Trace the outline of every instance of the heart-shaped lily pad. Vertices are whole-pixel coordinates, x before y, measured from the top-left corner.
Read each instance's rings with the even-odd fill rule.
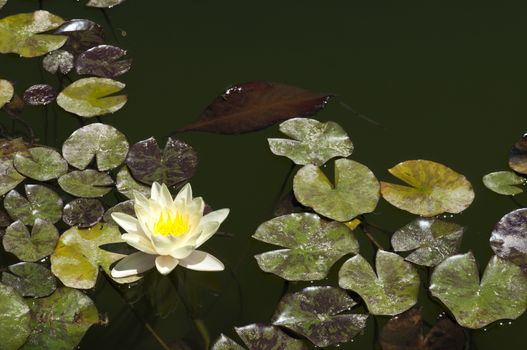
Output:
[[[483,177],[483,182],[486,187],[491,190],[499,194],[506,195],[515,195],[523,192],[523,188],[517,186],[525,184],[525,178],[522,177],[513,172],[509,171],[499,171],[497,172],[493,172],[488,174]]]
[[[90,163],[95,156],[98,170],[103,171],[109,170],[115,168],[124,162],[129,149],[129,145],[125,135],[112,126],[99,123],[94,123],[83,127],[72,133],[64,143],[62,149],[63,155],[69,164],[83,171]]]
[[[3,195],[13,189],[26,178],[15,170],[12,159],[0,159],[0,196]]]
[[[0,79],[0,108],[1,108],[7,103],[11,100],[14,94],[14,90],[13,86],[10,82],[6,80]]]
[[[31,184],[24,186],[27,199],[14,190],[10,191],[6,196],[4,200],[4,207],[12,219],[16,220],[20,220],[26,225],[32,226],[36,219],[46,219],[51,223],[55,223],[59,221],[62,215],[63,201],[57,193],[44,186]]]
[[[13,254],[23,261],[34,262],[48,256],[54,251],[59,235],[58,231],[54,225],[45,220],[40,219],[36,219],[33,227],[31,233],[25,225],[19,220],[11,224],[6,230],[3,239],[3,245],[5,250]]]
[[[332,287],[308,287],[297,293],[289,294],[282,298],[272,319],[273,325],[286,327],[299,334],[303,335],[318,347],[323,347],[348,342],[365,328],[368,315],[363,314],[344,313],[357,304],[345,291]]]
[[[132,176],[126,166],[123,166],[117,174],[116,179],[116,187],[119,192],[129,199],[134,199],[134,192],[138,192],[148,197],[149,197],[150,193],[150,189],[149,187],[137,182]]]
[[[98,199],[88,198],[78,198],[65,205],[63,212],[63,221],[70,226],[78,226],[81,228],[85,228],[93,226],[101,220],[105,212],[102,203]]]
[[[113,179],[108,174],[91,169],[87,169],[82,171],[73,171],[61,176],[58,180],[60,187],[65,191],[70,194],[78,197],[93,198],[101,197],[111,191],[113,183]]]
[[[121,48],[109,45],[100,45],[89,49],[82,53],[78,56],[75,65],[77,74],[82,75],[90,75],[108,78],[114,78],[123,74],[124,74],[130,70],[132,63],[131,59],[118,60],[127,54],[127,52]]]
[[[42,65],[44,69],[48,72],[52,74],[56,74],[58,72],[65,75],[69,73],[73,69],[74,65],[74,58],[73,54],[67,51],[63,50],[57,50],[49,53],[44,57]]]
[[[295,164],[303,165],[310,164],[321,166],[329,160],[336,157],[348,157],[353,152],[353,145],[349,137],[342,127],[336,123],[332,122],[322,123],[314,119],[302,118],[296,118],[285,121],[280,125],[280,131],[293,139],[268,139],[270,148],[273,153],[280,156],[285,156],[292,160]]]
[[[94,287],[98,276],[99,265],[111,278],[110,270],[110,266],[118,260],[122,259],[125,255],[107,251],[100,248],[101,245],[116,243],[123,243],[118,226],[111,224],[102,224],[100,223],[88,229],[81,229],[77,227],[73,227],[62,234],[55,250],[51,256],[51,267],[52,271],[61,281],[66,286],[79,289],[89,289]],[[119,283],[129,283],[141,279],[137,276],[113,279]]]
[[[473,254],[469,253],[457,255],[450,257],[437,266],[432,273],[430,289],[431,293],[447,306],[461,326],[474,329],[481,328],[495,321],[502,319],[515,319],[521,315],[527,307],[527,278],[518,266],[496,256],[492,257],[487,266],[480,281],[478,268]]]
[[[308,348],[301,340],[295,339],[289,336],[277,327],[260,324],[253,324],[242,327],[235,328],[236,331],[249,350],[276,350],[280,349],[289,350],[307,350]],[[215,343],[212,348],[212,350],[232,350],[245,349],[226,336],[222,335]]]
[[[474,192],[470,183],[464,176],[458,173],[442,164],[426,160],[409,160],[398,164],[389,170],[391,174],[411,186],[407,186],[381,182],[381,192],[384,198],[391,204],[400,209],[405,210],[414,214],[428,217],[437,215],[445,212],[452,213],[458,213],[469,207],[475,197]]]
[[[435,266],[448,257],[458,253],[463,235],[464,229],[462,226],[437,219],[423,218],[418,218],[402,228],[398,230],[392,235],[391,244],[396,252],[414,250],[411,254],[406,257],[406,260],[422,266]]]
[[[113,113],[121,109],[127,103],[127,95],[121,95],[116,96],[112,94],[122,91],[125,87],[125,84],[111,79],[91,77],[78,80],[66,87],[57,97],[57,103],[64,109],[69,112],[79,116],[88,118]]]
[[[57,96],[57,92],[51,85],[47,84],[38,84],[30,87],[24,92],[23,99],[26,104],[34,106],[44,106],[49,104],[54,101]]]
[[[197,166],[198,161],[197,154],[191,146],[179,140],[170,138],[167,141],[164,150],[160,150],[156,140],[153,137],[148,139],[141,141],[131,147],[127,157],[126,162],[134,178],[143,183],[150,185],[154,182],[164,183],[168,186],[172,186],[176,184],[187,180],[193,176]]]
[[[527,175],[527,135],[523,135],[521,139],[516,142],[513,146],[510,152],[509,159],[509,164],[510,168],[517,172],[522,174]]]
[[[134,204],[134,200],[126,200],[128,201],[121,202],[106,211],[103,217],[104,222],[113,224],[117,225],[117,224],[110,215],[115,212],[120,212],[133,216],[135,216]]]
[[[369,168],[357,162],[346,159],[339,159],[335,161],[335,185],[333,185],[320,168],[313,165],[306,165],[298,171],[294,178],[294,192],[297,199],[301,204],[312,208],[318,213],[332,219],[339,221],[348,221],[361,214],[372,212],[376,207],[379,197],[379,183]]]
[[[28,297],[36,297],[38,298],[47,296],[54,292],[56,288],[56,280],[49,269],[39,264],[30,262],[22,262],[8,267],[9,272],[2,272],[2,283],[12,286],[20,295]]]
[[[490,240],[490,244],[496,255],[517,265],[525,272],[527,272],[527,208],[522,208],[511,212],[502,217],[493,230]]]
[[[30,178],[40,181],[46,181],[57,178],[64,174],[68,171],[68,165],[67,163],[58,152],[50,148],[44,147],[35,147],[28,150],[30,156],[28,156],[23,153],[17,153],[13,161],[14,166],[19,173]]]
[[[20,348],[26,341],[31,331],[30,320],[30,308],[22,297],[11,287],[0,283],[0,339],[2,339],[1,348],[7,350],[15,350]]]
[[[419,276],[416,270],[412,265],[397,254],[379,250],[376,256],[376,273],[368,262],[362,256],[357,255],[346,261],[341,268],[339,272],[339,286],[343,288],[351,290],[359,294],[366,303],[370,313],[374,315],[396,315],[407,310],[416,304],[419,291],[420,281]]]

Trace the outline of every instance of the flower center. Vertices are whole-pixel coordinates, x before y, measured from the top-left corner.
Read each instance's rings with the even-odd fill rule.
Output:
[[[179,236],[186,233],[189,228],[188,217],[177,212],[175,216],[171,215],[171,213],[165,210],[161,212],[158,220],[154,227],[154,233],[166,236],[169,235],[175,236]]]

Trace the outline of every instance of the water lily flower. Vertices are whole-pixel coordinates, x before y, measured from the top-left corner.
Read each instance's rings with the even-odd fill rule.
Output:
[[[212,255],[197,249],[213,235],[229,214],[229,209],[222,209],[203,215],[205,203],[201,197],[193,198],[190,184],[185,185],[173,200],[166,185],[152,184],[150,200],[137,191],[134,195],[134,208],[136,217],[123,213],[113,213],[111,218],[127,232],[121,236],[124,241],[139,251],[131,254],[120,261],[112,270],[111,275],[116,278],[125,277],[138,274],[149,270],[155,266],[161,274],[167,275],[178,265],[194,270],[207,271],[220,271],[224,269],[224,265]]]

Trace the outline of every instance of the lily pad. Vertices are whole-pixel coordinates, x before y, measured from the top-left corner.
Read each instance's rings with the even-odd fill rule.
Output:
[[[101,197],[111,191],[113,183],[112,179],[108,174],[91,169],[87,169],[82,171],[73,171],[61,176],[58,180],[60,187],[65,191],[73,196],[89,198],[94,198]]]
[[[124,2],[126,0],[89,0],[86,6],[90,7],[103,8],[110,8],[120,4]]]
[[[473,254],[469,253],[452,256],[437,266],[432,273],[430,289],[433,296],[441,300],[452,313],[460,325],[467,328],[478,329],[500,319],[515,319],[521,315],[527,307],[527,278],[518,266],[496,256],[492,257],[487,266],[480,281],[478,268]]]
[[[473,200],[475,195],[470,182],[462,175],[449,168],[442,164],[426,160],[409,160],[398,164],[389,170],[391,174],[411,186],[407,186],[381,182],[381,192],[384,198],[391,204],[398,208],[414,214],[428,217],[437,215],[445,212],[452,213],[459,213],[469,207]]]
[[[24,103],[22,99],[16,94],[14,94],[10,102],[6,103],[2,108],[3,111],[7,113],[7,114],[16,118],[17,117],[21,116],[22,113],[24,109]]]
[[[339,159],[335,161],[335,185],[333,185],[320,168],[313,165],[306,165],[298,171],[294,178],[294,192],[297,199],[301,204],[312,208],[318,213],[334,220],[341,221],[349,221],[355,217],[362,214],[371,212],[375,209],[380,196],[379,193],[379,183],[374,175],[369,168],[357,162],[346,159]]]
[[[524,178],[510,171],[499,171],[497,172],[493,172],[488,174],[483,177],[483,182],[486,187],[491,190],[499,194],[506,195],[515,195],[523,192],[522,188],[516,185],[522,185],[526,182]]]
[[[419,276],[416,269],[397,254],[379,250],[376,257],[376,273],[368,262],[361,256],[357,255],[346,261],[341,268],[339,272],[339,287],[346,289],[351,290],[359,294],[366,304],[370,313],[374,315],[396,315],[407,310],[416,304],[418,296],[420,284]]]
[[[292,160],[295,164],[302,165],[310,164],[321,166],[329,160],[336,157],[348,157],[353,152],[353,145],[349,137],[342,127],[336,123],[332,122],[322,123],[314,119],[300,118],[296,118],[285,121],[280,126],[280,131],[293,139],[268,139],[270,148],[273,153],[280,156],[285,156]]]
[[[243,350],[245,349],[234,341],[223,334],[221,334],[219,338],[216,340],[211,349],[214,350]]]
[[[28,150],[29,156],[24,153],[17,153],[13,161],[14,166],[19,173],[30,178],[40,181],[46,181],[55,179],[66,173],[68,170],[68,164],[59,153],[52,149],[47,147],[35,147]]]
[[[12,253],[18,258],[23,261],[34,262],[48,256],[54,251],[59,235],[58,231],[54,225],[45,220],[40,219],[36,219],[33,227],[31,233],[23,223],[19,220],[11,224],[6,230],[3,239],[3,244],[5,251]]]
[[[0,9],[4,7],[8,0],[0,0]]]
[[[287,248],[268,252],[255,256],[260,268],[264,271],[273,273],[287,280],[319,280],[326,277],[332,265],[345,255],[351,253],[356,254],[359,250],[359,245],[353,234],[344,224],[332,221],[323,220],[318,215],[309,213],[300,213],[281,216],[268,221],[259,226],[252,238],[268,243],[281,246]]]
[[[104,208],[102,204],[98,199],[86,198],[78,198],[65,205],[63,212],[63,221],[70,226],[77,226],[81,228],[88,228],[98,223],[102,218],[104,214]]]
[[[55,100],[57,96],[57,92],[51,85],[45,84],[38,84],[30,87],[24,92],[23,99],[25,103],[34,106],[43,106],[47,105],[51,103]]]
[[[127,103],[127,95],[121,95],[116,96],[112,94],[122,91],[125,87],[125,84],[111,79],[93,77],[78,80],[66,87],[57,97],[57,102],[64,110],[82,117],[88,118],[113,113],[121,109]]]
[[[198,161],[197,154],[191,146],[179,140],[170,138],[167,141],[164,150],[160,149],[154,137],[141,141],[131,147],[126,160],[126,163],[134,178],[143,183],[150,185],[154,182],[164,183],[168,186],[172,186],[187,180],[194,175]]]
[[[126,200],[128,201],[121,202],[111,208],[107,210],[103,217],[104,222],[113,224],[117,225],[117,224],[110,215],[115,212],[120,212],[133,216],[135,216],[134,204],[134,200]]]
[[[249,350],[273,350],[277,349],[298,350],[306,350],[309,348],[302,341],[289,336],[277,327],[259,324],[253,324],[242,327],[235,328],[236,331]]]
[[[132,59],[127,59],[119,60],[127,54],[127,52],[121,48],[109,45],[100,45],[89,49],[79,55],[75,64],[77,74],[82,75],[90,75],[108,78],[114,78],[123,74],[124,74],[130,70],[132,63]]]
[[[123,243],[118,226],[111,224],[104,224],[100,223],[88,229],[81,229],[77,227],[73,227],[62,234],[55,250],[51,256],[51,267],[53,274],[59,278],[63,284],[69,287],[80,289],[89,289],[94,287],[98,276],[99,265],[111,278],[110,265],[119,260],[126,256],[125,255],[107,251],[100,248],[101,245],[116,243]],[[137,275],[125,278],[113,278],[117,283],[130,283],[141,279]]]
[[[414,250],[411,254],[406,257],[406,260],[422,266],[435,266],[451,255],[457,254],[459,250],[464,231],[462,226],[437,219],[423,218],[417,218],[409,224],[398,230],[392,235],[391,244],[396,252]]]
[[[295,332],[304,336],[318,347],[323,347],[348,342],[365,328],[368,315],[362,314],[344,313],[357,304],[345,291],[332,287],[308,287],[299,292],[286,295],[280,302],[272,319],[274,325],[288,328]]]
[[[14,94],[14,88],[10,81],[0,79],[0,108],[1,108],[7,103],[11,100]]]
[[[105,43],[103,28],[98,24],[87,19],[74,19],[65,22],[53,32],[56,34],[66,35],[68,38],[62,49],[72,53],[72,54],[77,55],[92,47]]]
[[[48,72],[52,74],[60,73],[64,75],[69,73],[73,69],[74,65],[74,58],[73,54],[67,51],[63,50],[56,50],[49,53],[44,57],[42,64],[44,69]]]
[[[2,339],[2,343],[1,345],[3,350],[15,350],[20,348],[26,341],[31,331],[30,322],[30,308],[22,297],[11,287],[0,283],[0,339]]]
[[[124,162],[129,149],[129,145],[125,135],[112,126],[99,123],[94,123],[83,127],[72,133],[64,143],[62,150],[64,158],[68,161],[68,163],[78,169],[83,170],[91,163],[95,156],[97,165],[98,170],[103,171],[109,170],[117,167]]]
[[[0,53],[16,53],[23,57],[35,57],[43,55],[51,51],[58,49],[63,46],[67,39],[65,36],[48,34],[39,34],[56,28],[61,25],[65,20],[44,10],[39,10],[32,13],[24,13],[14,15],[0,19],[0,37],[2,37],[2,41],[0,41]]]
[[[129,199],[134,199],[134,192],[138,192],[148,197],[149,197],[150,193],[150,189],[149,187],[137,182],[132,176],[126,166],[123,166],[117,174],[116,179],[116,187],[119,192]]]
[[[66,350],[74,349],[80,342],[87,330],[93,325],[99,322],[99,317],[97,309],[92,300],[83,293],[74,289],[66,288],[58,288],[50,297],[29,300],[28,303],[32,312],[31,322],[33,327],[31,334],[22,348],[22,350],[38,350],[43,349]]]
[[[512,148],[510,152],[509,159],[509,164],[510,168],[517,172],[522,174],[527,175],[527,134],[522,136],[522,138],[515,143]]]
[[[527,272],[527,208],[521,208],[513,211],[503,216],[497,224],[492,232],[490,240],[490,244],[496,255],[517,265],[525,272]]]
[[[47,296],[54,292],[57,287],[56,284],[56,280],[49,269],[39,264],[28,262],[22,262],[8,267],[9,272],[2,272],[2,283],[12,286],[20,295],[27,297],[36,297],[38,298]]]
[[[26,178],[15,170],[13,163],[13,161],[9,159],[0,159],[0,196],[3,195],[13,189]]]
[[[9,226],[12,222],[12,220],[9,216],[8,214],[3,207],[4,206],[0,206],[0,227],[5,227]]]
[[[55,223],[59,221],[62,215],[63,202],[59,195],[52,190],[42,185],[37,185],[31,184],[24,187],[27,199],[22,196],[15,190],[10,191],[6,196],[4,200],[4,207],[12,219],[22,221],[23,224],[32,226],[36,219],[45,219],[51,223]]]

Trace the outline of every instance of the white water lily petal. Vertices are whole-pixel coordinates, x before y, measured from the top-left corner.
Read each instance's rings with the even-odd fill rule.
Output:
[[[187,257],[187,258],[180,260],[179,264],[189,269],[201,271],[221,271],[225,269],[223,263],[212,255],[202,251],[197,250]]]
[[[175,198],[175,201],[181,201],[187,205],[192,199],[192,189],[190,183],[187,183],[178,193]]]
[[[169,255],[173,251],[178,248],[179,248],[181,243],[178,242],[178,237],[170,236],[171,235],[166,236],[158,234],[152,234],[150,237],[151,241],[156,252],[160,255]]]
[[[121,227],[127,232],[130,233],[140,235],[145,235],[137,219],[130,215],[120,212],[116,212],[111,214],[112,219]]]
[[[161,186],[159,183],[155,182],[152,184],[151,191],[151,200],[156,201],[158,201],[160,197],[159,195],[161,191]]]
[[[161,206],[166,208],[170,208],[173,206],[173,202],[171,194],[168,188],[164,183],[160,188],[159,190],[158,199],[157,201],[161,204]]]
[[[224,221],[229,214],[230,210],[226,208],[225,209],[221,209],[211,212],[204,216],[203,217],[200,223],[203,224],[207,222],[217,222],[220,224]]]
[[[191,245],[187,245],[180,248],[173,250],[170,254],[170,256],[174,257],[176,259],[180,260],[186,258],[195,250],[195,246]]]
[[[157,269],[161,274],[166,275],[170,273],[178,264],[178,260],[170,256],[158,256],[155,260],[155,264]]]
[[[117,278],[121,278],[130,276],[142,273],[151,269],[155,266],[155,260],[156,256],[148,254],[141,252],[137,252],[127,256],[117,263],[117,265],[112,269],[111,273],[112,277]]]
[[[199,226],[201,233],[194,238],[193,242],[196,248],[202,245],[203,244],[216,233],[220,225],[220,223],[214,221],[212,222],[200,223],[200,226]]]
[[[144,236],[135,234],[128,233],[122,235],[121,238],[131,246],[143,252],[148,254],[152,254],[156,255],[157,253],[153,246],[151,241]]]

